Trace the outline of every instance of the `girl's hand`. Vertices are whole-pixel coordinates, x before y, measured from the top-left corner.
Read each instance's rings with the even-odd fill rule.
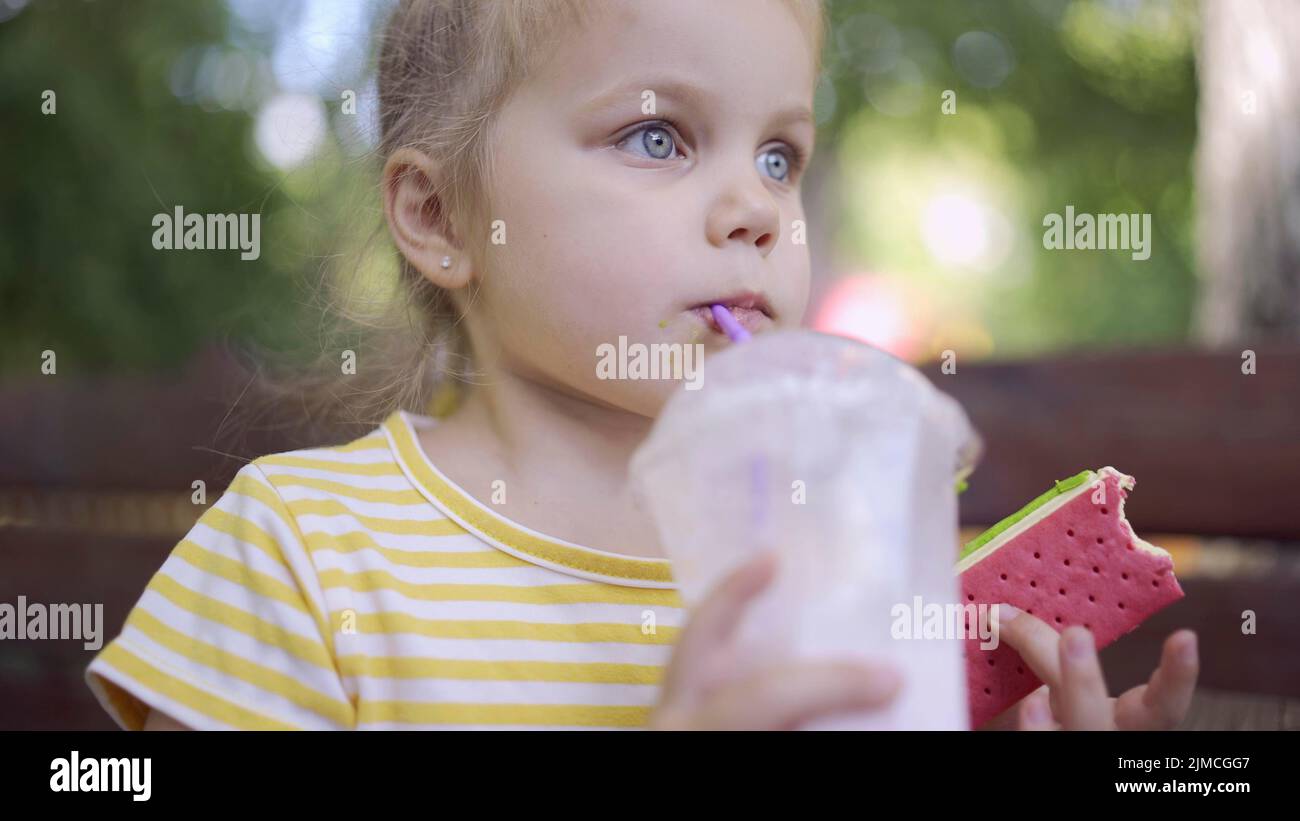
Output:
[[[794,729],[812,719],[836,713],[876,708],[891,702],[901,684],[898,674],[890,668],[849,662],[799,662],[741,674],[730,640],[749,603],[773,578],[777,560],[772,554],[750,561],[718,585],[693,613],[682,632],[665,675],[659,701],[648,721],[649,729],[672,730]]]
[[[1180,724],[1187,713],[1199,671],[1196,634],[1190,630],[1179,630],[1165,640],[1161,661],[1147,683],[1133,688],[1116,698],[1109,697],[1091,631],[1079,626],[1071,626],[1058,634],[1048,623],[1004,603],[997,605],[998,635],[1020,653],[1023,660],[1046,685],[1020,701],[1018,710],[1011,708],[979,729],[1067,730],[1168,730]]]

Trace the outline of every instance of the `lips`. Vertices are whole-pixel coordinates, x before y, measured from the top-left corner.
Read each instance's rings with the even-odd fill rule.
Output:
[[[719,327],[712,314],[711,306],[717,304],[725,306],[741,326],[752,333],[758,331],[771,324],[773,320],[773,314],[769,304],[762,294],[746,292],[707,301],[689,309],[696,316],[716,333],[724,334],[723,329]]]

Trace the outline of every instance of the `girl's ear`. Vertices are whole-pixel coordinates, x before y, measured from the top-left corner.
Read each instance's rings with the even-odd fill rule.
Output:
[[[400,252],[426,278],[439,287],[453,289],[465,286],[472,277],[470,261],[466,258],[437,191],[438,170],[434,162],[424,153],[412,148],[400,148],[388,158],[383,173],[385,213],[390,232]]]

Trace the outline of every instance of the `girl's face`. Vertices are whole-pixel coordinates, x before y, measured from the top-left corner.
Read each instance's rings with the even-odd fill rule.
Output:
[[[735,313],[754,333],[799,325],[809,295],[809,257],[795,224],[802,220],[801,161],[813,152],[814,56],[808,38],[783,0],[609,0],[588,26],[568,33],[566,41],[512,95],[494,126],[492,149],[491,215],[504,227],[504,242],[486,247],[477,297],[468,308],[471,333],[500,357],[498,366],[569,393],[645,416],[654,416],[681,381],[602,379],[596,370],[602,345],[701,342],[707,353],[731,344],[706,317],[710,302],[740,303]]]

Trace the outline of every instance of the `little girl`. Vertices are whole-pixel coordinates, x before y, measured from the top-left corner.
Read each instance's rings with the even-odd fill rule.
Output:
[[[729,637],[750,601],[774,575],[774,559],[765,556],[734,573],[687,620],[653,527],[628,494],[627,462],[677,384],[672,381],[598,378],[597,349],[617,341],[701,343],[708,352],[729,344],[708,309],[720,302],[752,333],[799,326],[809,295],[809,258],[791,232],[803,217],[799,182],[815,141],[811,106],[825,25],[819,0],[531,0],[404,0],[389,23],[379,63],[384,205],[409,304],[420,313],[422,367],[386,387],[396,405],[371,432],[348,444],[265,456],[245,466],[155,574],[120,634],[92,661],[86,679],[105,708],[125,728],[788,728],[827,714],[884,706],[904,683],[886,667],[823,661],[750,671],[730,654]],[[1049,686],[998,726],[1169,727],[1183,718],[1197,673],[1194,635],[1175,634],[1150,685],[1110,700],[1087,631],[1058,633],[1029,614],[1003,623],[1003,634]],[[436,415],[430,399],[457,356],[473,362],[455,407]]]

